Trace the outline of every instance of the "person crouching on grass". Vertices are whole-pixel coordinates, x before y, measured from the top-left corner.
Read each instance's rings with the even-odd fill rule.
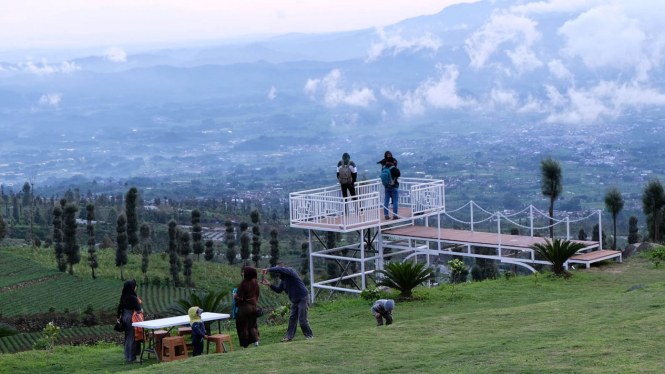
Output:
[[[381,299],[376,301],[373,305],[371,309],[372,312],[376,318],[377,322],[377,326],[383,326],[384,324],[383,319],[385,318],[386,321],[385,326],[393,324],[393,319],[392,312],[394,308],[394,302],[392,299],[384,300],[386,299]]]
[[[193,356],[202,355],[204,346],[204,339],[209,338],[206,334],[205,326],[201,319],[201,315],[203,312],[203,310],[197,306],[189,308],[188,313],[190,320],[190,324],[192,331],[192,341],[194,348]]]

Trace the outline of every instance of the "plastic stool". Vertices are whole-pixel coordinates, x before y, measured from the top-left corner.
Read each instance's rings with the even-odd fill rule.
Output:
[[[188,352],[186,344],[184,337],[177,336],[175,337],[167,337],[162,339],[162,362],[168,362],[188,358]]]
[[[222,343],[226,341],[229,343],[229,351],[233,351],[231,338],[230,335],[218,334],[208,336],[206,353],[209,354],[210,343],[212,342],[216,344],[216,353],[226,353],[228,352]]]
[[[154,334],[154,342],[155,346],[154,347],[158,360],[161,360],[162,346],[162,339],[167,336],[168,332],[165,330],[158,330],[150,332],[149,339],[153,339],[152,338]],[[150,353],[149,351],[148,356]]]

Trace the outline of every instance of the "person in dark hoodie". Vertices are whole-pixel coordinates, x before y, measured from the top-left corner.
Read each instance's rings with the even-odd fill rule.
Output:
[[[397,167],[398,162],[397,161],[393,156],[391,152],[387,150],[384,154],[384,158],[376,163],[381,165],[381,169],[385,168],[386,163],[389,162],[394,166]]]
[[[137,362],[137,363],[141,361],[137,357],[137,351],[140,346],[136,344],[134,327],[132,325],[132,318],[135,312],[142,313],[142,308],[136,293],[137,288],[137,284],[135,280],[128,280],[124,284],[119,304],[117,310],[117,315],[119,319],[121,318],[126,327],[124,345],[124,355],[126,363]]]
[[[390,299],[380,299],[375,302],[372,307],[371,310],[377,321],[377,326],[384,326],[383,319],[385,318],[386,321],[385,326],[393,324],[393,319],[392,312],[394,308],[394,300]]]
[[[238,308],[238,312],[236,315],[236,326],[238,337],[240,344],[243,348],[247,348],[251,343],[258,347],[259,337],[260,337],[257,322],[258,317],[257,310],[257,305],[260,293],[257,277],[257,269],[251,266],[244,266],[241,272],[243,279],[237,288],[237,292],[232,295]]]
[[[337,178],[341,186],[342,195],[345,199],[349,194],[353,197],[355,197],[356,193],[354,185],[357,179],[357,169],[355,163],[351,159],[349,153],[344,153],[341,160],[337,163]]]
[[[269,286],[274,291],[278,293],[285,291],[292,303],[286,337],[281,340],[281,342],[288,342],[294,339],[297,329],[296,323],[299,322],[302,331],[305,336],[305,340],[313,338],[313,333],[308,321],[309,293],[304,283],[293,268],[287,267],[282,263],[276,265],[278,266],[262,270],[263,277],[268,272],[277,274],[281,277],[281,281],[279,285],[275,286],[265,279],[262,280],[262,284]]]

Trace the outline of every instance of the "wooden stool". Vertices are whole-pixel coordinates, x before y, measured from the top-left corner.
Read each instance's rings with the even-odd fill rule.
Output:
[[[231,338],[230,335],[218,334],[208,336],[206,354],[210,353],[209,352],[209,347],[211,342],[216,343],[216,353],[227,353],[227,351],[223,344],[226,340],[229,344],[230,351],[233,351]]]
[[[149,339],[153,339],[152,338],[154,334],[154,342],[155,346],[154,347],[158,360],[161,360],[162,346],[162,339],[167,336],[168,332],[165,330],[156,330],[149,333]]]
[[[190,327],[181,327],[183,328],[178,328],[178,336],[191,335],[192,333],[192,328]]]
[[[178,336],[176,337],[166,337],[162,339],[162,355],[161,353],[162,362],[168,362],[188,358],[188,352],[185,341],[184,337]]]

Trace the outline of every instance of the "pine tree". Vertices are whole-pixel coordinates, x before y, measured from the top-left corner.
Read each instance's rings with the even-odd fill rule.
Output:
[[[174,282],[174,286],[178,286],[180,282],[179,280],[180,264],[180,260],[178,256],[177,249],[178,245],[176,235],[177,237],[177,225],[176,220],[172,219],[168,222],[169,244],[168,248],[169,252],[170,268],[170,273]]]
[[[226,243],[227,245],[226,258],[229,265],[233,265],[235,261],[236,255],[235,246],[234,229],[231,221],[227,220],[225,223],[226,229]]]
[[[204,252],[204,247],[202,241],[202,228],[200,223],[201,221],[201,214],[198,209],[194,209],[191,214],[192,231],[193,251],[197,257],[197,261],[200,261],[200,254]]]
[[[578,240],[583,240],[584,242],[587,238],[587,235],[584,229],[585,228],[580,228],[579,232],[578,233]]]
[[[260,268],[261,252],[261,237],[260,228],[259,224],[260,220],[258,209],[255,209],[250,213],[250,217],[253,224],[252,231],[252,260],[256,268]]]
[[[639,241],[638,230],[638,220],[636,216],[632,215],[631,215],[629,219],[629,225],[628,232],[629,230],[628,240],[628,244],[633,244],[638,242]]]
[[[135,252],[135,247],[139,244],[138,231],[138,224],[137,207],[138,191],[136,187],[131,187],[128,191],[125,197],[125,207],[127,218],[127,230],[128,242],[131,247],[132,254]]]
[[[88,260],[92,271],[92,278],[96,280],[95,270],[99,265],[96,258],[95,237],[94,226],[92,222],[95,218],[95,207],[93,203],[88,203],[86,207],[87,215],[87,225],[86,227],[88,235],[88,250],[89,256]]]
[[[301,272],[303,275],[302,280],[309,279],[306,275],[309,273],[309,246],[307,242],[301,244],[301,258],[303,259],[301,263]]]
[[[213,249],[214,244],[213,240],[209,239],[205,242],[205,248],[206,246],[204,259],[207,261],[212,261],[214,257],[214,247]]]
[[[1,214],[0,215],[0,241],[6,237],[7,233],[7,226]]]
[[[124,280],[123,266],[128,263],[127,248],[128,244],[127,239],[126,229],[127,225],[127,220],[124,212],[119,215],[117,219],[116,232],[117,233],[116,238],[117,245],[116,252],[116,257],[115,259],[116,267],[120,267],[121,273],[121,280],[125,281]]]
[[[271,239],[269,243],[270,243],[271,247],[271,252],[270,263],[272,267],[276,266],[278,262],[279,258],[279,233],[277,229],[272,229],[270,233]]]
[[[247,265],[250,255],[250,241],[251,241],[249,233],[245,231],[241,233],[240,240],[241,244],[241,248],[240,252],[243,265],[243,266]]]
[[[148,278],[147,273],[149,265],[149,256],[152,251],[152,243],[150,237],[150,228],[148,224],[144,222],[140,228],[141,241],[142,251],[142,257],[141,270],[144,276],[144,284],[148,285]]]
[[[645,186],[642,197],[642,203],[643,211],[646,217],[646,223],[649,237],[657,243],[661,243],[661,231],[663,224],[663,209],[665,206],[665,189],[659,179],[653,179]]]
[[[64,229],[63,231],[64,235],[64,252],[67,258],[67,262],[69,265],[69,274],[74,275],[73,265],[80,263],[80,253],[79,246],[77,242],[77,224],[76,222],[78,210],[78,205],[75,203],[68,203],[65,207],[63,215],[64,219],[63,225]]]
[[[20,219],[18,201],[16,196],[15,194],[12,198],[13,211],[12,212],[13,218],[16,223],[20,223]]]
[[[113,246],[113,242],[108,235],[109,234],[104,234],[100,248],[105,249],[114,247]]]
[[[53,229],[54,251],[56,259],[57,266],[60,271],[63,272],[66,270],[66,263],[64,259],[63,235],[62,228],[62,217],[63,211],[60,205],[56,205],[53,210]]]

